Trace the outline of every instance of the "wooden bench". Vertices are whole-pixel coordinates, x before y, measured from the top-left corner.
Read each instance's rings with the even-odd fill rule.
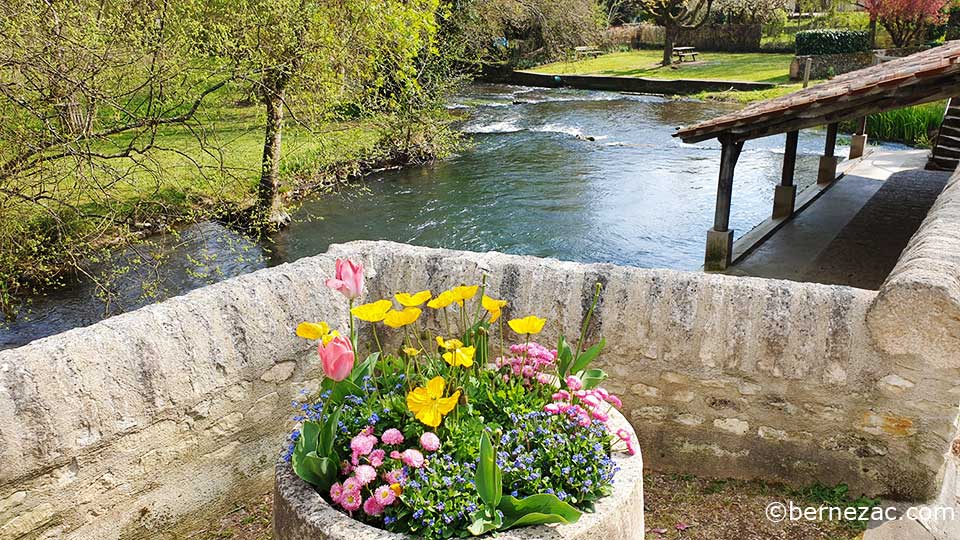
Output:
[[[590,46],[579,46],[574,48],[574,53],[578,59],[582,57],[588,57],[595,58],[603,54],[603,51],[596,47]]]
[[[685,61],[688,58],[692,59],[692,61],[696,61],[696,55],[698,54],[695,47],[675,47],[673,50],[673,56],[677,57],[681,63]]]

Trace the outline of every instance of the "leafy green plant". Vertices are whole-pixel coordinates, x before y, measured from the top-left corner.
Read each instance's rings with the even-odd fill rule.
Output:
[[[602,369],[587,369],[590,364],[599,356],[605,346],[605,342],[603,338],[597,343],[585,350],[581,350],[585,340],[588,327],[594,311],[599,301],[602,288],[598,282],[591,306],[584,320],[575,352],[561,333],[557,347],[557,360],[558,372],[561,386],[567,388],[566,377],[570,375],[576,375],[582,380],[584,388],[589,390],[599,385],[608,376]]]
[[[336,476],[340,466],[340,459],[334,445],[336,439],[340,410],[338,409],[328,416],[324,422],[307,421],[303,423],[300,436],[294,449],[291,461],[292,468],[298,476],[316,487],[319,492],[326,492],[336,480]]]
[[[944,102],[940,101],[905,108],[892,110],[868,116],[867,122],[867,132],[872,139],[897,142],[919,147],[929,147],[931,143],[931,136],[941,125],[946,107]],[[848,131],[853,131],[856,127],[853,122],[843,124],[841,128]]]
[[[841,29],[818,29],[796,32],[796,55],[818,55],[863,52],[870,49],[869,36],[868,31]]]
[[[468,529],[471,534],[477,536],[496,530],[506,530],[514,527],[555,523],[574,523],[579,519],[582,513],[571,505],[562,501],[555,495],[546,493],[531,495],[521,499],[503,495],[502,474],[496,460],[496,452],[488,434],[485,430],[481,437],[480,446],[480,458],[476,469],[475,484],[484,506],[470,515],[472,522]]]

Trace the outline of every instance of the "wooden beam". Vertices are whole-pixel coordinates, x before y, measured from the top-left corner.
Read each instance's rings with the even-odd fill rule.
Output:
[[[786,134],[786,138],[780,186],[790,186],[794,185],[794,180],[796,159],[799,135],[799,131],[791,131]]]
[[[824,156],[829,157],[834,157],[835,151],[838,128],[838,123],[835,122],[828,124],[825,140]]]
[[[796,158],[799,134],[798,130],[786,133],[786,138],[780,186],[775,187],[773,209],[771,217],[775,220],[788,218],[793,216],[796,198],[796,188],[794,181]]]
[[[731,263],[733,240],[733,231],[729,229],[729,220],[731,205],[733,180],[735,167],[743,146],[743,141],[725,138],[720,139],[722,146],[714,225],[707,233],[704,266],[705,271],[721,271],[726,269]]]
[[[735,167],[743,146],[743,141],[728,141],[722,141],[720,168],[715,212],[714,229],[719,232],[724,232],[728,230],[732,196],[732,189]]]

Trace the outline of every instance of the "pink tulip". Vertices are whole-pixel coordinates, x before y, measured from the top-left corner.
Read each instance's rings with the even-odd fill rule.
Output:
[[[336,263],[335,278],[326,280],[326,286],[334,290],[338,291],[351,300],[358,298],[362,294],[364,285],[364,271],[362,263],[355,263],[348,259],[337,259]]]
[[[318,354],[322,364],[322,368],[326,376],[335,381],[341,381],[351,374],[355,361],[355,356],[350,341],[341,336],[334,337],[325,347],[321,342],[318,348]]]

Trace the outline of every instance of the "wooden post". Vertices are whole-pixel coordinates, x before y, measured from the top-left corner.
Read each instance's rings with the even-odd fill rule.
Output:
[[[805,61],[803,80],[803,88],[807,88],[808,86],[810,75],[812,63],[812,58],[807,57]]]
[[[820,158],[817,184],[828,184],[834,181],[836,177],[836,169],[838,161],[835,155],[835,150],[837,135],[838,123],[832,123],[827,126],[827,132],[825,142],[824,155]]]
[[[786,139],[781,178],[781,182],[775,189],[772,219],[778,219],[788,218],[793,215],[796,197],[796,188],[794,180],[799,131],[791,131],[786,134]]]
[[[864,153],[867,140],[866,127],[867,117],[861,117],[858,122],[856,133],[851,139],[850,151],[848,158],[851,159],[862,157]]]
[[[733,231],[729,229],[729,220],[731,205],[734,170],[743,145],[743,141],[735,141],[726,137],[720,141],[722,145],[714,225],[712,229],[708,230],[707,235],[704,269],[708,271],[723,271],[730,265],[731,261],[733,238]]]

